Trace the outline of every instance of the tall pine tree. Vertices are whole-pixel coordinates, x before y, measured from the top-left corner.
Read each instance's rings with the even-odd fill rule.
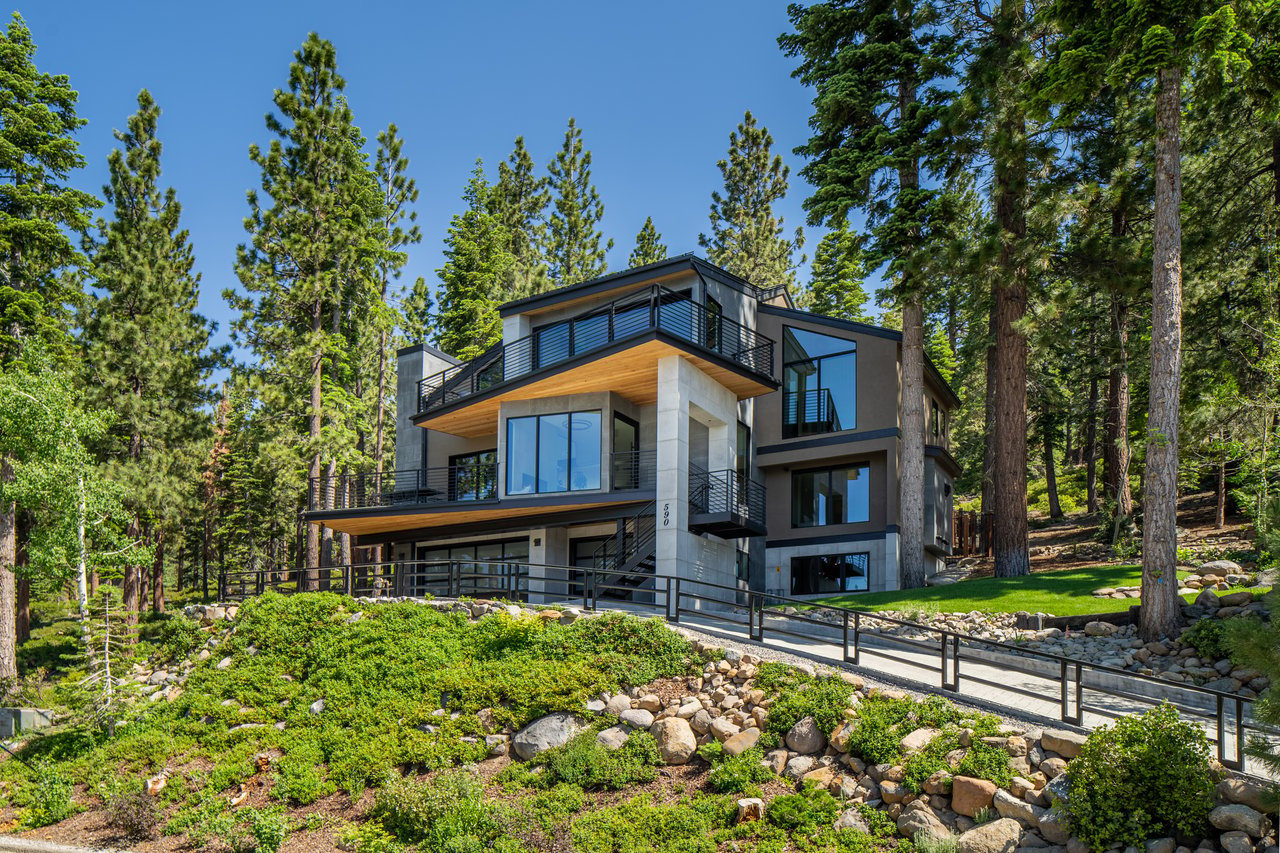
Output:
[[[478,160],[462,196],[467,209],[452,217],[444,249],[445,265],[437,271],[440,281],[440,312],[437,324],[437,343],[442,350],[463,360],[474,358],[502,339],[502,328],[497,306],[505,299],[503,287],[515,258],[505,249],[509,244],[507,235],[491,209],[489,196],[494,191],[484,178],[483,164]]]
[[[549,179],[534,174],[534,162],[525,145],[523,136],[518,136],[508,160],[499,163],[497,179],[490,197],[490,206],[508,237],[507,251],[513,259],[507,278],[506,292],[520,296],[531,295],[546,290],[549,285],[547,267],[541,254],[547,226],[545,213],[550,200]]]
[[[850,230],[847,217],[839,219],[835,227],[820,240],[815,252],[811,270],[807,309],[826,316],[857,322],[870,323],[875,319],[867,312],[866,307],[869,297],[863,285],[868,273],[862,238]]]
[[[657,262],[666,259],[668,255],[667,246],[661,242],[661,234],[657,232],[651,217],[647,217],[641,230],[637,235],[635,248],[630,255],[628,263],[631,268]]]
[[[273,100],[280,114],[267,114],[266,127],[276,137],[265,151],[255,144],[249,155],[262,171],[261,192],[249,192],[250,215],[244,223],[251,241],[238,249],[236,271],[246,295],[227,290],[228,302],[243,313],[233,324],[233,338],[257,356],[254,371],[262,404],[283,419],[297,419],[307,424],[306,434],[290,437],[292,449],[307,466],[313,484],[345,453],[353,435],[346,421],[351,398],[339,383],[348,341],[341,326],[345,306],[367,302],[367,293],[352,299],[351,288],[372,288],[377,278],[373,266],[379,250],[376,187],[363,157],[332,44],[313,32],[294,56],[287,89],[277,89]],[[305,587],[312,587],[319,577],[321,534],[316,525],[307,525]],[[278,495],[277,499],[301,507],[304,494]]]
[[[146,89],[138,94],[138,112],[128,119],[127,130],[114,133],[123,146],[108,157],[110,182],[103,190],[112,218],[97,222],[97,236],[84,241],[95,289],[81,318],[86,388],[91,403],[117,414],[108,451],[108,476],[122,484],[132,514],[131,537],[148,539],[159,552],[150,581],[153,610],[163,610],[163,558],[165,537],[177,536],[186,484],[196,476],[191,448],[206,437],[210,424],[197,413],[213,398],[209,378],[218,354],[208,351],[212,324],[197,312],[200,276],[194,272],[195,257],[187,232],[180,227],[181,208],[173,188],[160,188],[162,144],[156,135],[160,109]],[[146,603],[138,599],[144,566],[130,566],[125,574],[123,607],[132,623]]]
[[[900,511],[902,586],[921,587],[925,581],[924,550],[924,376],[923,301],[928,282],[924,272],[942,204],[940,192],[923,187],[921,178],[944,153],[934,132],[948,97],[941,84],[951,75],[952,43],[940,26],[937,9],[929,2],[900,2],[896,0],[832,0],[805,8],[794,4],[788,10],[796,32],[779,38],[785,52],[802,60],[794,75],[816,90],[811,126],[815,133],[799,151],[811,159],[802,172],[816,188],[805,204],[812,222],[840,223],[855,205],[867,211],[875,257],[888,261],[896,299],[902,310]]]
[[[699,234],[699,244],[707,250],[708,260],[762,288],[795,285],[797,265],[805,260],[793,257],[804,245],[803,229],[798,226],[790,240],[786,237],[783,219],[774,213],[773,204],[786,196],[790,169],[783,164],[781,156],[772,152],[773,139],[767,128],[759,126],[751,112],[747,111],[742,122],[730,134],[728,156],[716,163],[723,179],[723,192],[713,191],[710,212],[711,234]]]
[[[604,206],[591,180],[592,153],[583,147],[581,131],[571,117],[562,148],[548,166],[549,185],[553,195],[553,205],[547,224],[543,253],[551,280],[557,286],[565,286],[598,277],[607,272],[606,252],[613,247],[613,239],[605,240],[599,226],[604,213]]]

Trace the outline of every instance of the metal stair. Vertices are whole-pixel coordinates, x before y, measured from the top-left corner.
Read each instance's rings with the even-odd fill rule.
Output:
[[[656,502],[650,502],[631,515],[618,519],[616,534],[603,543],[593,556],[592,563],[596,570],[594,581],[599,597],[627,601],[637,600],[636,593],[648,583],[648,578],[654,575],[656,565],[655,554],[656,530]]]

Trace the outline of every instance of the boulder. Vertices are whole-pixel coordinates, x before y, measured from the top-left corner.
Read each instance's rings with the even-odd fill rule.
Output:
[[[655,694],[647,694],[638,699],[638,707],[652,713],[656,713],[662,710],[663,705],[659,697]]]
[[[850,829],[854,830],[860,834],[869,834],[870,830],[869,826],[857,808],[853,808],[845,811],[839,815],[834,823],[835,830]]]
[[[1253,594],[1248,591],[1239,591],[1241,592],[1230,593],[1219,597],[1219,602],[1222,607],[1242,607],[1253,602]]]
[[[613,696],[607,701],[605,709],[607,713],[618,716],[631,709],[631,699],[624,694],[618,694]]]
[[[562,746],[587,727],[586,721],[574,714],[566,712],[557,712],[537,719],[518,732],[513,739],[512,746],[516,755],[523,760],[529,760],[545,750]]]
[[[1227,574],[1237,574],[1242,572],[1242,568],[1238,563],[1228,560],[1214,560],[1201,565],[1195,570],[1198,575],[1215,575],[1224,576]]]
[[[897,818],[897,827],[899,832],[908,839],[914,841],[920,833],[933,840],[941,840],[947,838],[951,835],[951,831],[931,810],[925,809],[905,811]]]
[[[1021,826],[1014,820],[1002,818],[975,827],[961,834],[957,841],[957,853],[1012,853],[1018,846],[1018,842],[1021,835]]]
[[[635,729],[647,729],[654,723],[654,716],[652,712],[646,709],[637,708],[624,711],[619,715],[620,722]]]
[[[612,751],[620,748],[627,743],[630,735],[625,727],[619,725],[608,728],[599,732],[596,739],[599,744]]]
[[[309,713],[313,716],[319,716],[325,709],[325,700],[322,698],[313,702],[309,707]]]
[[[798,755],[786,760],[784,769],[782,775],[793,781],[798,781],[814,767],[815,760],[812,756],[804,755]]]
[[[709,731],[713,719],[705,709],[699,709],[689,720],[690,725],[697,734],[705,734]]]
[[[1212,589],[1206,588],[1201,590],[1194,600],[1194,605],[1215,611],[1221,606],[1217,595]]]
[[[801,780],[802,784],[807,784],[811,783],[815,788],[824,789],[829,789],[838,772],[836,767],[827,765],[829,766],[819,766],[804,774]]]
[[[713,719],[710,728],[711,734],[719,741],[723,743],[741,731],[740,727],[732,722],[729,718],[723,716]]]
[[[797,753],[806,754],[818,753],[826,747],[826,738],[812,716],[806,716],[793,725],[786,735],[786,744],[789,749]]]
[[[1219,840],[1219,843],[1224,853],[1253,853],[1254,849],[1254,845],[1247,833],[1240,831],[1231,831],[1222,834]]]
[[[1116,626],[1110,623],[1098,621],[1090,621],[1084,627],[1084,632],[1086,636],[1093,637],[1106,637],[1111,635],[1117,630]]]
[[[761,735],[761,730],[757,728],[751,728],[740,732],[730,737],[723,742],[723,750],[727,755],[736,756],[757,745]]]
[[[1228,778],[1218,782],[1216,786],[1216,792],[1219,799],[1230,804],[1242,804],[1264,814],[1269,812],[1269,807],[1267,801],[1268,792],[1265,786],[1248,780],[1236,778]]]
[[[688,762],[697,748],[697,740],[689,722],[678,717],[670,717],[651,724],[650,732],[656,741],[664,763],[670,765],[682,765]]]
[[[1260,838],[1267,834],[1269,821],[1265,815],[1246,805],[1233,803],[1216,807],[1209,813],[1209,821],[1216,828],[1223,831],[1240,831],[1248,833],[1252,838]]]
[[[900,783],[885,779],[880,784],[880,791],[881,799],[886,803],[893,804],[902,802],[907,793],[904,787]]]
[[[1067,844],[1070,838],[1070,834],[1067,828],[1065,815],[1054,809],[1049,809],[1039,816],[1037,831],[1040,835],[1052,844]]]
[[[1163,837],[1165,838],[1150,839],[1145,842],[1143,853],[1174,853],[1177,845],[1175,839],[1171,837]]]
[[[903,737],[899,745],[905,756],[918,752],[930,743],[940,733],[938,729],[932,728],[919,728]]]
[[[983,809],[991,807],[998,788],[994,783],[986,780],[962,776],[957,776],[952,778],[952,810],[968,817],[973,818]]]
[[[764,761],[776,775],[781,775],[785,770],[788,760],[788,753],[786,749],[775,749],[766,754]]]
[[[1086,740],[1086,735],[1063,730],[1045,730],[1041,736],[1041,744],[1043,749],[1056,753],[1064,759],[1072,759],[1079,755],[1082,747]]]
[[[1021,825],[1030,828],[1038,827],[1039,817],[1045,810],[1030,803],[1018,798],[1003,790],[997,790],[994,795],[993,802],[994,807],[1001,817],[1017,820]]]

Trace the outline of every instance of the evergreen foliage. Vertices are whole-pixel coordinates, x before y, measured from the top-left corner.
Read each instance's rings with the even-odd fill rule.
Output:
[[[867,311],[868,294],[863,286],[869,270],[864,256],[862,238],[850,230],[848,218],[841,218],[835,227],[820,240],[814,254],[807,297],[807,310],[827,316],[856,322],[871,323],[875,320]]]
[[[556,286],[564,286],[599,277],[607,272],[606,252],[613,247],[613,239],[605,240],[599,226],[604,214],[604,206],[591,180],[592,153],[583,147],[581,129],[577,127],[575,119],[570,118],[562,148],[548,165],[548,185],[552,194],[552,208],[548,218],[543,247],[543,253],[551,282]]]
[[[647,217],[644,224],[636,239],[636,245],[629,258],[628,263],[629,267],[637,267],[667,259],[668,254],[667,245],[661,243],[662,235],[657,232],[651,217]]]
[[[549,287],[547,268],[542,253],[547,227],[547,209],[551,196],[548,177],[534,175],[534,163],[522,136],[518,136],[508,160],[498,164],[498,176],[491,195],[490,206],[508,238],[506,250],[512,257],[512,264],[505,281],[504,292],[521,296],[542,292]]]

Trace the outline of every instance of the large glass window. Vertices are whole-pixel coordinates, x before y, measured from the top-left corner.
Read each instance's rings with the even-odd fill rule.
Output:
[[[784,364],[783,393],[783,436],[792,437],[853,429],[856,425],[856,342],[798,328],[784,327],[783,356]]]
[[[639,447],[639,426],[635,421],[615,412],[613,425],[612,462],[612,488],[616,490],[638,488],[641,481],[641,475]]]
[[[492,500],[496,498],[496,466],[497,454],[496,450],[488,450],[479,452],[450,457],[450,500],[460,501],[477,500]]]
[[[507,495],[600,489],[601,420],[600,411],[590,411],[512,418],[507,420]]]
[[[792,527],[809,527],[869,521],[869,467],[866,463],[837,468],[796,472],[792,473]]]
[[[868,590],[869,553],[851,553],[844,554],[808,556],[791,558],[791,583],[793,595],[803,595]]]

